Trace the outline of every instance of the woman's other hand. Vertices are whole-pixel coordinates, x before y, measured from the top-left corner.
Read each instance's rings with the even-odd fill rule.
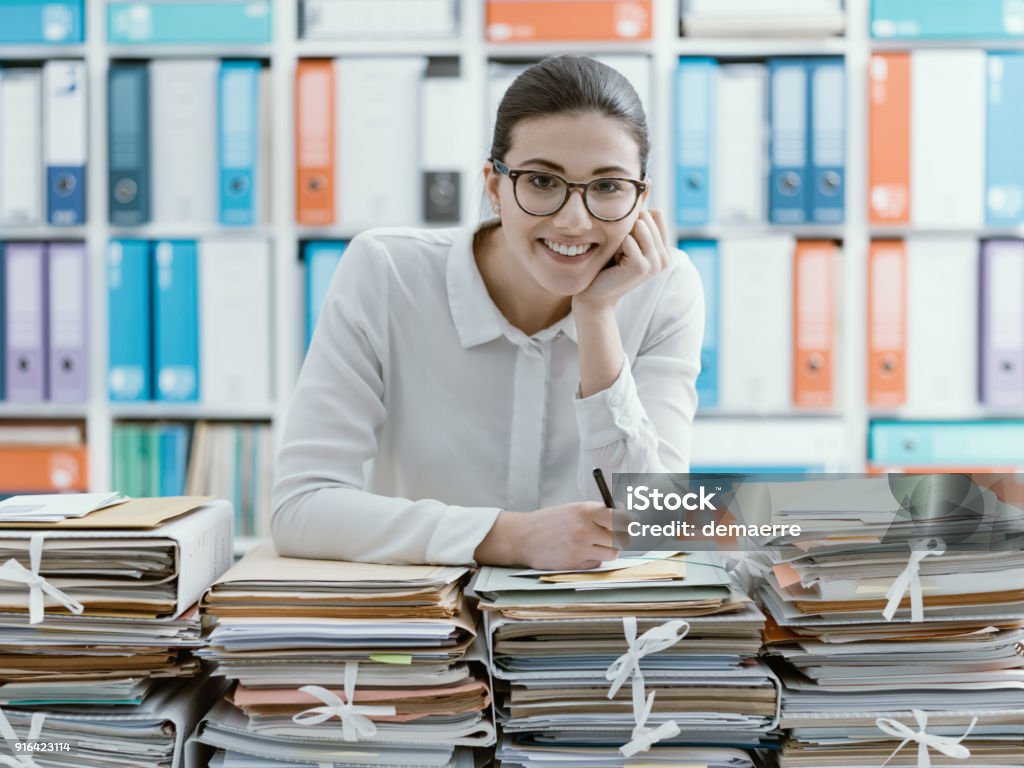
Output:
[[[616,256],[616,263],[602,270],[585,290],[573,296],[572,302],[573,310],[604,310],[613,309],[621,298],[632,289],[668,267],[674,249],[669,243],[669,230],[662,211],[654,210],[641,212],[630,234],[626,236]]]

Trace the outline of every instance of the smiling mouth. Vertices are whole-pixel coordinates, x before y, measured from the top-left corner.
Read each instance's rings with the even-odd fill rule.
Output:
[[[595,243],[589,243],[573,245],[564,245],[542,237],[539,241],[553,255],[568,259],[575,259],[586,255],[594,249]]]

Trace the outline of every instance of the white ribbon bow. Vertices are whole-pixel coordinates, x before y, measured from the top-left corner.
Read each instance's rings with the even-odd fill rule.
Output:
[[[646,728],[646,722],[652,711],[656,692],[651,692],[644,701],[642,676],[637,676],[634,680],[632,695],[633,701],[634,717],[636,724],[632,732],[631,741],[619,748],[621,753],[628,758],[642,752],[646,752],[656,743],[664,739],[673,737],[679,734],[680,730],[675,721],[668,721],[655,728]],[[635,685],[637,678],[641,681],[639,686]]]
[[[0,568],[0,581],[16,582],[25,584],[30,588],[29,603],[30,624],[38,624],[44,620],[44,593],[48,594],[74,614],[81,614],[84,609],[82,605],[39,575],[44,533],[39,532],[32,535],[29,549],[31,570],[25,568],[20,562],[13,558],[6,561]]]
[[[612,699],[631,674],[635,675],[634,680],[639,679],[642,687],[643,680],[640,665],[641,659],[647,655],[667,649],[685,637],[691,628],[687,621],[679,620],[670,621],[649,630],[637,639],[637,622],[635,617],[623,617],[623,624],[628,646],[628,650],[614,661],[605,672],[606,680],[612,681],[607,697]]]
[[[358,667],[358,662],[347,662],[345,666],[344,701],[331,691],[315,685],[303,686],[300,691],[311,695],[324,702],[324,706],[310,708],[293,716],[293,722],[302,725],[317,725],[336,717],[342,722],[344,741],[349,742],[372,738],[377,733],[376,725],[365,715],[396,715],[395,706],[354,705],[354,692]]]
[[[904,740],[881,766],[883,768],[893,759],[905,745],[912,741],[918,742],[918,755],[917,768],[931,768],[929,748],[934,749],[949,757],[956,759],[965,759],[971,756],[969,749],[960,743],[970,734],[979,719],[975,717],[963,735],[957,739],[949,737],[928,734],[926,730],[928,714],[921,710],[912,710],[920,730],[916,732],[897,720],[886,718],[877,718],[876,723],[877,727],[888,735]]]
[[[12,756],[0,755],[0,764],[9,768],[40,768],[29,752],[15,752]],[[0,708],[0,735],[14,751],[14,742],[22,742]],[[46,715],[42,712],[35,712],[32,716],[29,732],[26,741],[35,741],[39,739]]]
[[[684,620],[673,620],[648,630],[637,640],[637,622],[635,617],[623,617],[623,624],[629,650],[614,661],[606,671],[605,676],[611,683],[607,698],[612,699],[626,680],[632,675],[632,701],[635,724],[630,742],[620,747],[620,751],[626,758],[648,750],[658,741],[677,735],[680,731],[675,721],[668,721],[655,728],[647,728],[646,723],[653,708],[655,691],[645,698],[645,683],[639,663],[644,656],[667,649],[685,637],[691,626]]]
[[[889,600],[883,612],[884,619],[891,621],[908,589],[910,594],[912,622],[918,623],[924,620],[922,588],[920,577],[920,564],[926,557],[941,556],[946,552],[946,545],[942,539],[935,537],[918,539],[910,541],[911,556],[906,567],[893,583],[885,595]]]

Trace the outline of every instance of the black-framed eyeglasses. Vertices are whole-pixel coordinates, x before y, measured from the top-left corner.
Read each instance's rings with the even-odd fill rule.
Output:
[[[634,210],[641,195],[647,188],[647,182],[626,178],[612,177],[599,178],[586,183],[570,182],[557,174],[533,169],[511,169],[501,161],[491,157],[490,162],[498,173],[508,176],[513,184],[514,196],[518,205],[525,213],[536,216],[550,216],[561,210],[569,199],[573,188],[581,189],[585,208],[592,217],[607,222],[618,221],[625,218]]]

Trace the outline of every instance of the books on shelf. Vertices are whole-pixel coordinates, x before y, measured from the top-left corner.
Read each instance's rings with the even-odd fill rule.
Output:
[[[70,60],[51,60],[40,66],[0,66],[0,215],[0,226],[28,227],[49,224],[55,226],[82,225],[86,217],[87,116],[87,80],[85,62]]]
[[[1017,419],[1002,420],[929,421],[895,420],[877,420],[870,423],[868,460],[871,467],[880,469],[911,470],[951,468],[1015,472],[1024,466],[1024,421]]]
[[[723,63],[709,57],[681,57],[676,72],[675,112],[676,222],[681,227],[739,224],[842,224],[845,219],[845,65],[842,57],[772,57],[761,63]]]
[[[691,472],[745,472],[758,473],[775,472],[788,473],[845,471],[852,465],[846,430],[841,420],[835,418],[823,419],[763,418],[753,422],[742,420],[699,418],[694,422],[691,462]]]
[[[200,421],[195,424],[184,488],[187,495],[207,495],[231,500],[235,514],[234,529],[237,536],[249,537],[270,535],[271,490],[275,461],[271,429],[267,423],[233,423]]]
[[[458,36],[460,19],[460,0],[301,0],[300,13],[300,38],[307,40],[454,39]]]
[[[6,495],[75,491],[86,491],[88,487],[88,452],[83,424],[69,424],[19,422],[0,425],[0,495]]]
[[[871,225],[905,225],[933,229],[1011,228],[1024,224],[1024,162],[1013,148],[1024,103],[1024,55],[1013,52],[989,52],[979,49],[932,49],[875,53],[870,59],[869,152],[869,182],[868,205]]]
[[[903,408],[936,416],[953,417],[976,410],[979,405],[995,408],[1012,408],[1024,405],[1024,321],[1024,240],[976,240],[972,238],[917,235],[903,240],[876,240],[871,243],[868,258],[868,404],[882,408]]]
[[[270,222],[270,149],[269,72],[256,60],[164,59],[147,64],[118,62],[110,66],[108,113],[110,222],[121,227],[146,224],[193,226],[251,226]]]
[[[303,248],[303,257],[305,264],[305,348],[309,347],[334,272],[348,244],[343,241],[333,242],[315,241],[306,243]]]
[[[653,24],[653,0],[575,0],[568,2],[561,0],[486,0],[486,38],[494,43],[533,41],[626,41],[651,39]]]
[[[984,39],[1019,38],[1024,36],[1024,7],[1010,0],[976,0],[966,3],[955,0],[871,0],[870,30],[873,37],[879,39]]]
[[[224,498],[231,502],[234,512],[233,526],[236,536],[253,537],[269,535],[270,493],[274,462],[271,430],[269,424],[253,422],[125,422],[114,424],[112,439],[113,486],[132,497],[197,495]]]
[[[217,0],[202,2],[187,0],[108,0],[106,4],[107,41],[116,44],[266,44],[272,41],[272,0]]]
[[[821,37],[842,34],[845,28],[844,0],[679,0],[682,35],[688,37]]]
[[[265,406],[271,401],[271,253],[269,243],[260,239],[161,240],[111,240],[107,252],[110,353],[108,380],[111,401],[202,402],[208,404]]]
[[[705,330],[697,388],[701,413],[717,409],[742,413],[778,413],[798,409],[832,408],[837,401],[838,374],[835,350],[837,346],[839,245],[831,241],[796,240],[788,235],[775,234],[758,237],[681,241],[678,246],[688,254],[701,275],[705,299]]]
[[[0,399],[13,403],[34,404],[45,402],[85,404],[88,395],[89,337],[88,306],[88,271],[84,243],[66,242],[54,243],[10,242],[0,246],[0,347],[3,351],[3,361],[0,365]]]
[[[191,434],[191,426],[183,423],[140,423],[120,422],[113,425],[111,462],[112,470],[112,485],[130,497],[175,496],[184,495]]]
[[[0,44],[55,45],[79,44],[84,41],[85,15],[85,0],[3,0],[0,5],[3,22],[0,26]]]
[[[469,144],[465,120],[450,121],[449,115],[464,113],[469,99],[468,84],[459,73],[457,58],[404,57],[344,58],[333,60],[300,60],[296,74],[296,220],[300,224],[316,227],[337,225],[356,229],[388,224],[453,223],[461,221],[466,170],[463,149]],[[367,146],[387,146],[387,152],[366,152]],[[413,180],[418,169],[421,179]]]

